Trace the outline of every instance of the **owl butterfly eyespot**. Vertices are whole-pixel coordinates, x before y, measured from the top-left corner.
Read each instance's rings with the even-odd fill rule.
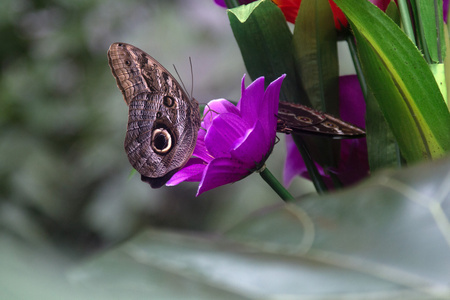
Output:
[[[349,138],[360,138],[365,136],[365,131],[349,123],[343,121],[330,115],[316,111],[306,106],[298,104],[284,102],[280,102],[277,118],[277,131],[288,134],[292,133],[303,134],[310,134],[326,136],[336,139]]]
[[[194,150],[201,121],[198,102],[194,99],[190,99],[175,78],[157,61],[145,52],[134,46],[124,43],[113,43],[108,50],[108,60],[112,73],[129,109],[127,130],[124,145],[130,163],[141,175],[141,179],[149,184],[154,188],[158,188],[165,184],[175,173],[187,163]]]

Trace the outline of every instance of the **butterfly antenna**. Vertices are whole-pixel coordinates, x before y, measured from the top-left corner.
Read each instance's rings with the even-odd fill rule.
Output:
[[[193,97],[193,92],[194,82],[193,67],[192,61],[191,57],[189,57],[191,72],[191,97]]]
[[[178,77],[180,82],[181,82],[183,88],[186,92],[187,94],[187,90],[182,79],[181,78],[181,77],[174,63],[173,66]],[[192,98],[192,96],[191,95],[187,95],[190,97],[188,98]]]

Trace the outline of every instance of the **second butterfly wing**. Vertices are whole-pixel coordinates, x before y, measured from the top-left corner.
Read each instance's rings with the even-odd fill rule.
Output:
[[[277,131],[285,133],[310,134],[326,136],[336,139],[349,138],[360,138],[365,136],[365,131],[353,125],[327,114],[316,111],[306,106],[298,104],[285,102],[280,102],[278,114]]]

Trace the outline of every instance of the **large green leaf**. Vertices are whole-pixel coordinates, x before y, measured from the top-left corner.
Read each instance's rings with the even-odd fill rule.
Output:
[[[29,248],[15,238],[0,235],[0,299],[32,300],[41,299],[234,299],[450,299],[450,293],[450,156],[439,160],[396,171],[385,171],[353,188],[323,196],[311,195],[291,204],[279,203],[256,212],[234,225],[224,233],[209,234],[148,230],[120,245],[95,256],[78,266],[67,274],[63,271],[75,263],[52,251],[43,251],[42,247]]]
[[[450,157],[399,171],[386,171],[375,176],[354,188],[320,197],[316,195],[304,198],[293,204],[280,204],[257,212],[239,223],[223,234],[207,234],[179,233],[151,230],[143,233],[123,245],[92,260],[72,273],[70,278],[84,288],[101,289],[113,299],[127,294],[129,299],[150,297],[157,299],[270,299],[278,298],[297,299],[342,299],[349,296],[355,299],[366,299],[374,297],[378,299],[448,299],[450,295],[450,222]]]
[[[357,39],[360,56],[367,81],[374,94],[385,117],[392,130],[400,148],[402,154],[409,163],[426,158],[433,158],[440,157],[450,150],[450,139],[449,135],[450,121],[450,116],[438,87],[428,66],[417,49],[395,23],[380,10],[367,1],[351,0],[335,0],[336,4],[345,12],[351,23]]]

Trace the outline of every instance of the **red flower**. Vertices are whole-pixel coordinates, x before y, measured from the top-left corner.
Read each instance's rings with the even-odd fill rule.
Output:
[[[300,5],[301,0],[273,0],[273,1],[282,11],[285,16],[287,21],[295,24],[295,20],[297,16]]]
[[[296,19],[301,2],[301,0],[272,0],[282,11],[286,18],[287,22],[295,23],[295,19]],[[348,27],[348,22],[345,16],[338,6],[331,0],[328,1],[332,10],[335,23],[335,27],[339,30],[341,30],[343,26],[344,28]],[[371,2],[382,10],[385,11],[391,0],[368,0]]]

